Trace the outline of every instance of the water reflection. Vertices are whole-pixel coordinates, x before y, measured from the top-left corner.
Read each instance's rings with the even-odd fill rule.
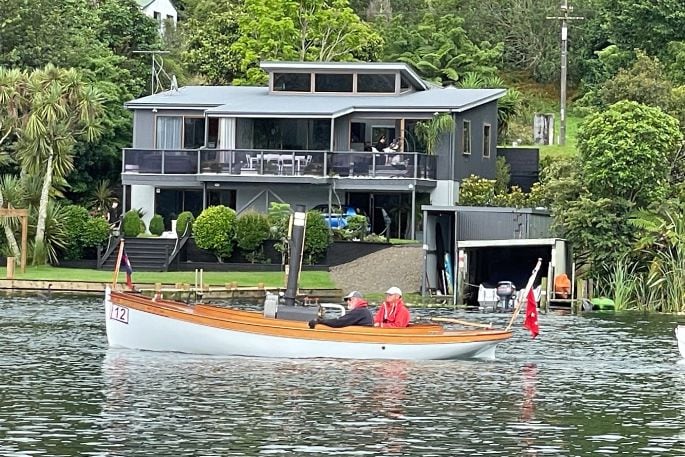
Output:
[[[367,361],[228,358],[107,349],[100,298],[81,299],[53,297],[49,302],[23,297],[0,300],[0,455],[96,455],[100,456],[187,455],[329,455],[504,456],[617,454],[631,456],[684,456],[685,364],[680,363],[673,333],[674,318],[663,316],[595,314],[583,317],[547,315],[540,316],[541,336],[534,340],[518,325],[514,339],[501,346],[496,361]]]

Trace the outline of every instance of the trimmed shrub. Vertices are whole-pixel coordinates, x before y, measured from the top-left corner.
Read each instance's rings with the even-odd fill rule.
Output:
[[[304,263],[309,264],[314,264],[324,257],[331,242],[330,231],[323,215],[317,211],[311,211],[307,213],[306,230],[304,244]]]
[[[82,258],[84,245],[83,247],[81,236],[86,230],[87,223],[90,217],[86,208],[76,205],[68,205],[63,208],[65,216],[63,221],[66,240],[64,250],[64,260],[78,260]]]
[[[136,237],[145,231],[145,227],[144,223],[141,219],[137,210],[131,210],[126,212],[123,218],[122,225],[122,231],[125,237]]]
[[[179,238],[184,237],[187,227],[188,231],[192,233],[192,229],[193,223],[195,219],[193,215],[190,211],[184,211],[178,216],[176,226],[176,232]]]
[[[164,232],[164,221],[161,215],[155,214],[152,218],[149,225],[149,230],[151,234],[159,236]]]
[[[81,238],[83,247],[88,248],[96,247],[103,244],[109,238],[110,232],[110,224],[103,218],[105,217],[98,216],[94,217],[90,217],[88,220]]]
[[[368,231],[368,221],[365,215],[356,215],[348,218],[347,221],[347,226],[343,229],[346,233],[344,237],[346,239],[354,239],[363,240]]]
[[[193,225],[193,236],[198,247],[211,251],[216,255],[219,262],[223,262],[223,258],[229,258],[233,250],[233,242],[236,225],[236,214],[234,210],[223,205],[207,207],[195,221]]]
[[[242,214],[237,220],[236,225],[236,240],[237,244],[240,249],[252,263],[259,259],[264,241],[269,238],[270,228],[267,216],[253,211]]]

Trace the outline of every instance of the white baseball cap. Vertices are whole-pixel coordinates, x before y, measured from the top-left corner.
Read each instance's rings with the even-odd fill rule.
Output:
[[[397,287],[393,287],[395,286],[391,287],[386,291],[386,295],[391,294],[396,294],[400,296],[402,296],[402,291]]]

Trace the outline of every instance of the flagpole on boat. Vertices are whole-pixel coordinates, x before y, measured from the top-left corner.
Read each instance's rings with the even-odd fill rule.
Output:
[[[519,299],[516,302],[516,306],[512,314],[512,316],[508,324],[505,329],[506,332],[510,330],[520,311],[522,302],[527,299],[528,294],[532,287],[542,262],[542,258],[538,258],[535,268],[534,268],[525,288]]]
[[[124,241],[123,237],[120,241],[120,244],[117,256],[117,259],[115,263],[115,267],[112,284],[112,289],[114,289],[115,288],[118,281],[118,276],[120,268],[120,266],[123,254],[124,245]]]
[[[286,291],[284,297],[284,305],[294,305],[297,292],[301,261],[303,255],[304,241],[304,236],[306,221],[306,213],[304,205],[296,205],[292,220],[291,237],[289,244],[289,260]]]

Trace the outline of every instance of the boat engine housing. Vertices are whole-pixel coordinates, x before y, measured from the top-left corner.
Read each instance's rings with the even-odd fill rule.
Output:
[[[496,292],[498,299],[497,303],[496,308],[501,310],[512,309],[514,305],[514,300],[516,289],[515,285],[510,281],[501,281],[497,283]]]

